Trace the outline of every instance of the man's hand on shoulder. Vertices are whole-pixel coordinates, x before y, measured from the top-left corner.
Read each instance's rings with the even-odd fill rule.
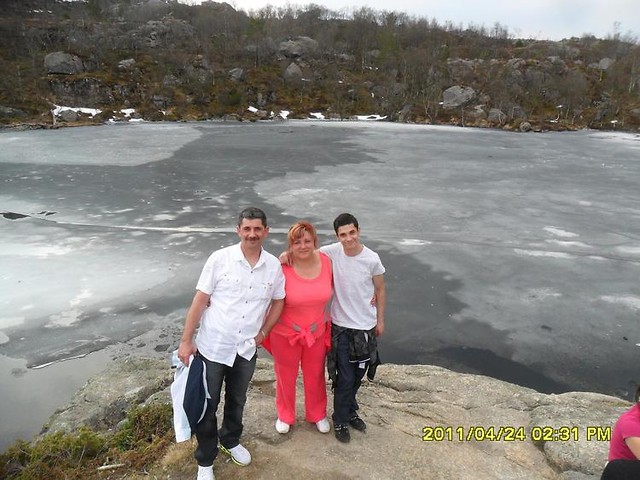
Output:
[[[281,253],[278,258],[281,264],[284,265],[291,265],[291,258],[288,252],[286,251],[285,251]]]

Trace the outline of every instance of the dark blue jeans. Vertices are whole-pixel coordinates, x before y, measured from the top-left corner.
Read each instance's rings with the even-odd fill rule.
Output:
[[[207,368],[206,376],[210,398],[205,415],[195,429],[195,433],[198,443],[194,456],[199,466],[211,466],[218,452],[218,438],[221,445],[228,449],[233,448],[239,444],[239,440],[243,430],[243,412],[246,401],[249,384],[255,369],[257,354],[249,361],[237,355],[233,367],[208,360],[202,356]],[[216,415],[221,396],[223,381],[225,385],[225,397],[222,425],[218,432],[217,419]]]
[[[348,335],[343,333],[339,335],[337,343],[336,355],[337,371],[337,377],[334,392],[334,412],[332,416],[334,424],[347,424],[351,418],[357,414],[359,406],[356,400],[356,395],[366,371],[367,361],[362,369],[359,363],[353,363],[349,361],[349,339]]]

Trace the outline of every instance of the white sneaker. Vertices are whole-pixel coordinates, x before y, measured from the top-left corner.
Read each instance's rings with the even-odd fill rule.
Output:
[[[249,451],[244,447],[240,444],[236,445],[238,446],[228,449],[221,445],[219,447],[222,452],[230,455],[232,461],[238,465],[243,466],[248,466],[251,462],[251,455]]]
[[[197,480],[215,480],[215,477],[213,471],[213,467],[211,466],[206,467],[198,466],[198,471]]]
[[[330,430],[330,424],[327,418],[325,416],[325,418],[317,422],[316,423],[317,430],[321,433],[328,433]]]
[[[285,434],[289,432],[290,428],[289,424],[282,422],[279,418],[276,420],[275,427],[277,432],[281,434]]]

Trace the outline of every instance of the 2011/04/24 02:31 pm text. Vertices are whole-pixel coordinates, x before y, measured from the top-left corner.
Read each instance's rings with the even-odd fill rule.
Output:
[[[426,442],[479,441],[524,441],[528,439],[534,442],[556,442],[579,441],[581,437],[581,428],[577,426],[534,426],[529,430],[522,426],[459,426],[455,427],[449,426],[425,426],[422,430],[422,440]],[[584,430],[585,440],[590,441],[611,441],[611,427],[593,426],[585,426]]]

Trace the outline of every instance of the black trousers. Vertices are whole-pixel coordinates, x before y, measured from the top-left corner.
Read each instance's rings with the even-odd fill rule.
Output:
[[[207,369],[206,376],[210,398],[204,417],[196,426],[195,433],[198,443],[194,456],[199,466],[212,466],[218,452],[218,439],[223,447],[230,449],[238,445],[243,429],[243,412],[246,401],[249,384],[255,369],[257,354],[249,361],[237,355],[232,367],[209,360],[203,357]],[[217,409],[220,401],[223,383],[225,387],[225,398],[222,425],[218,431],[217,418]]]
[[[334,391],[334,412],[332,417],[335,424],[347,424],[352,417],[356,415],[359,408],[356,398],[357,392],[361,384],[367,368],[368,362],[358,363],[349,361],[349,336],[345,333],[341,333],[338,338],[336,352],[337,376]]]
[[[640,460],[613,460],[607,464],[601,476],[601,480],[636,480],[640,479]]]

